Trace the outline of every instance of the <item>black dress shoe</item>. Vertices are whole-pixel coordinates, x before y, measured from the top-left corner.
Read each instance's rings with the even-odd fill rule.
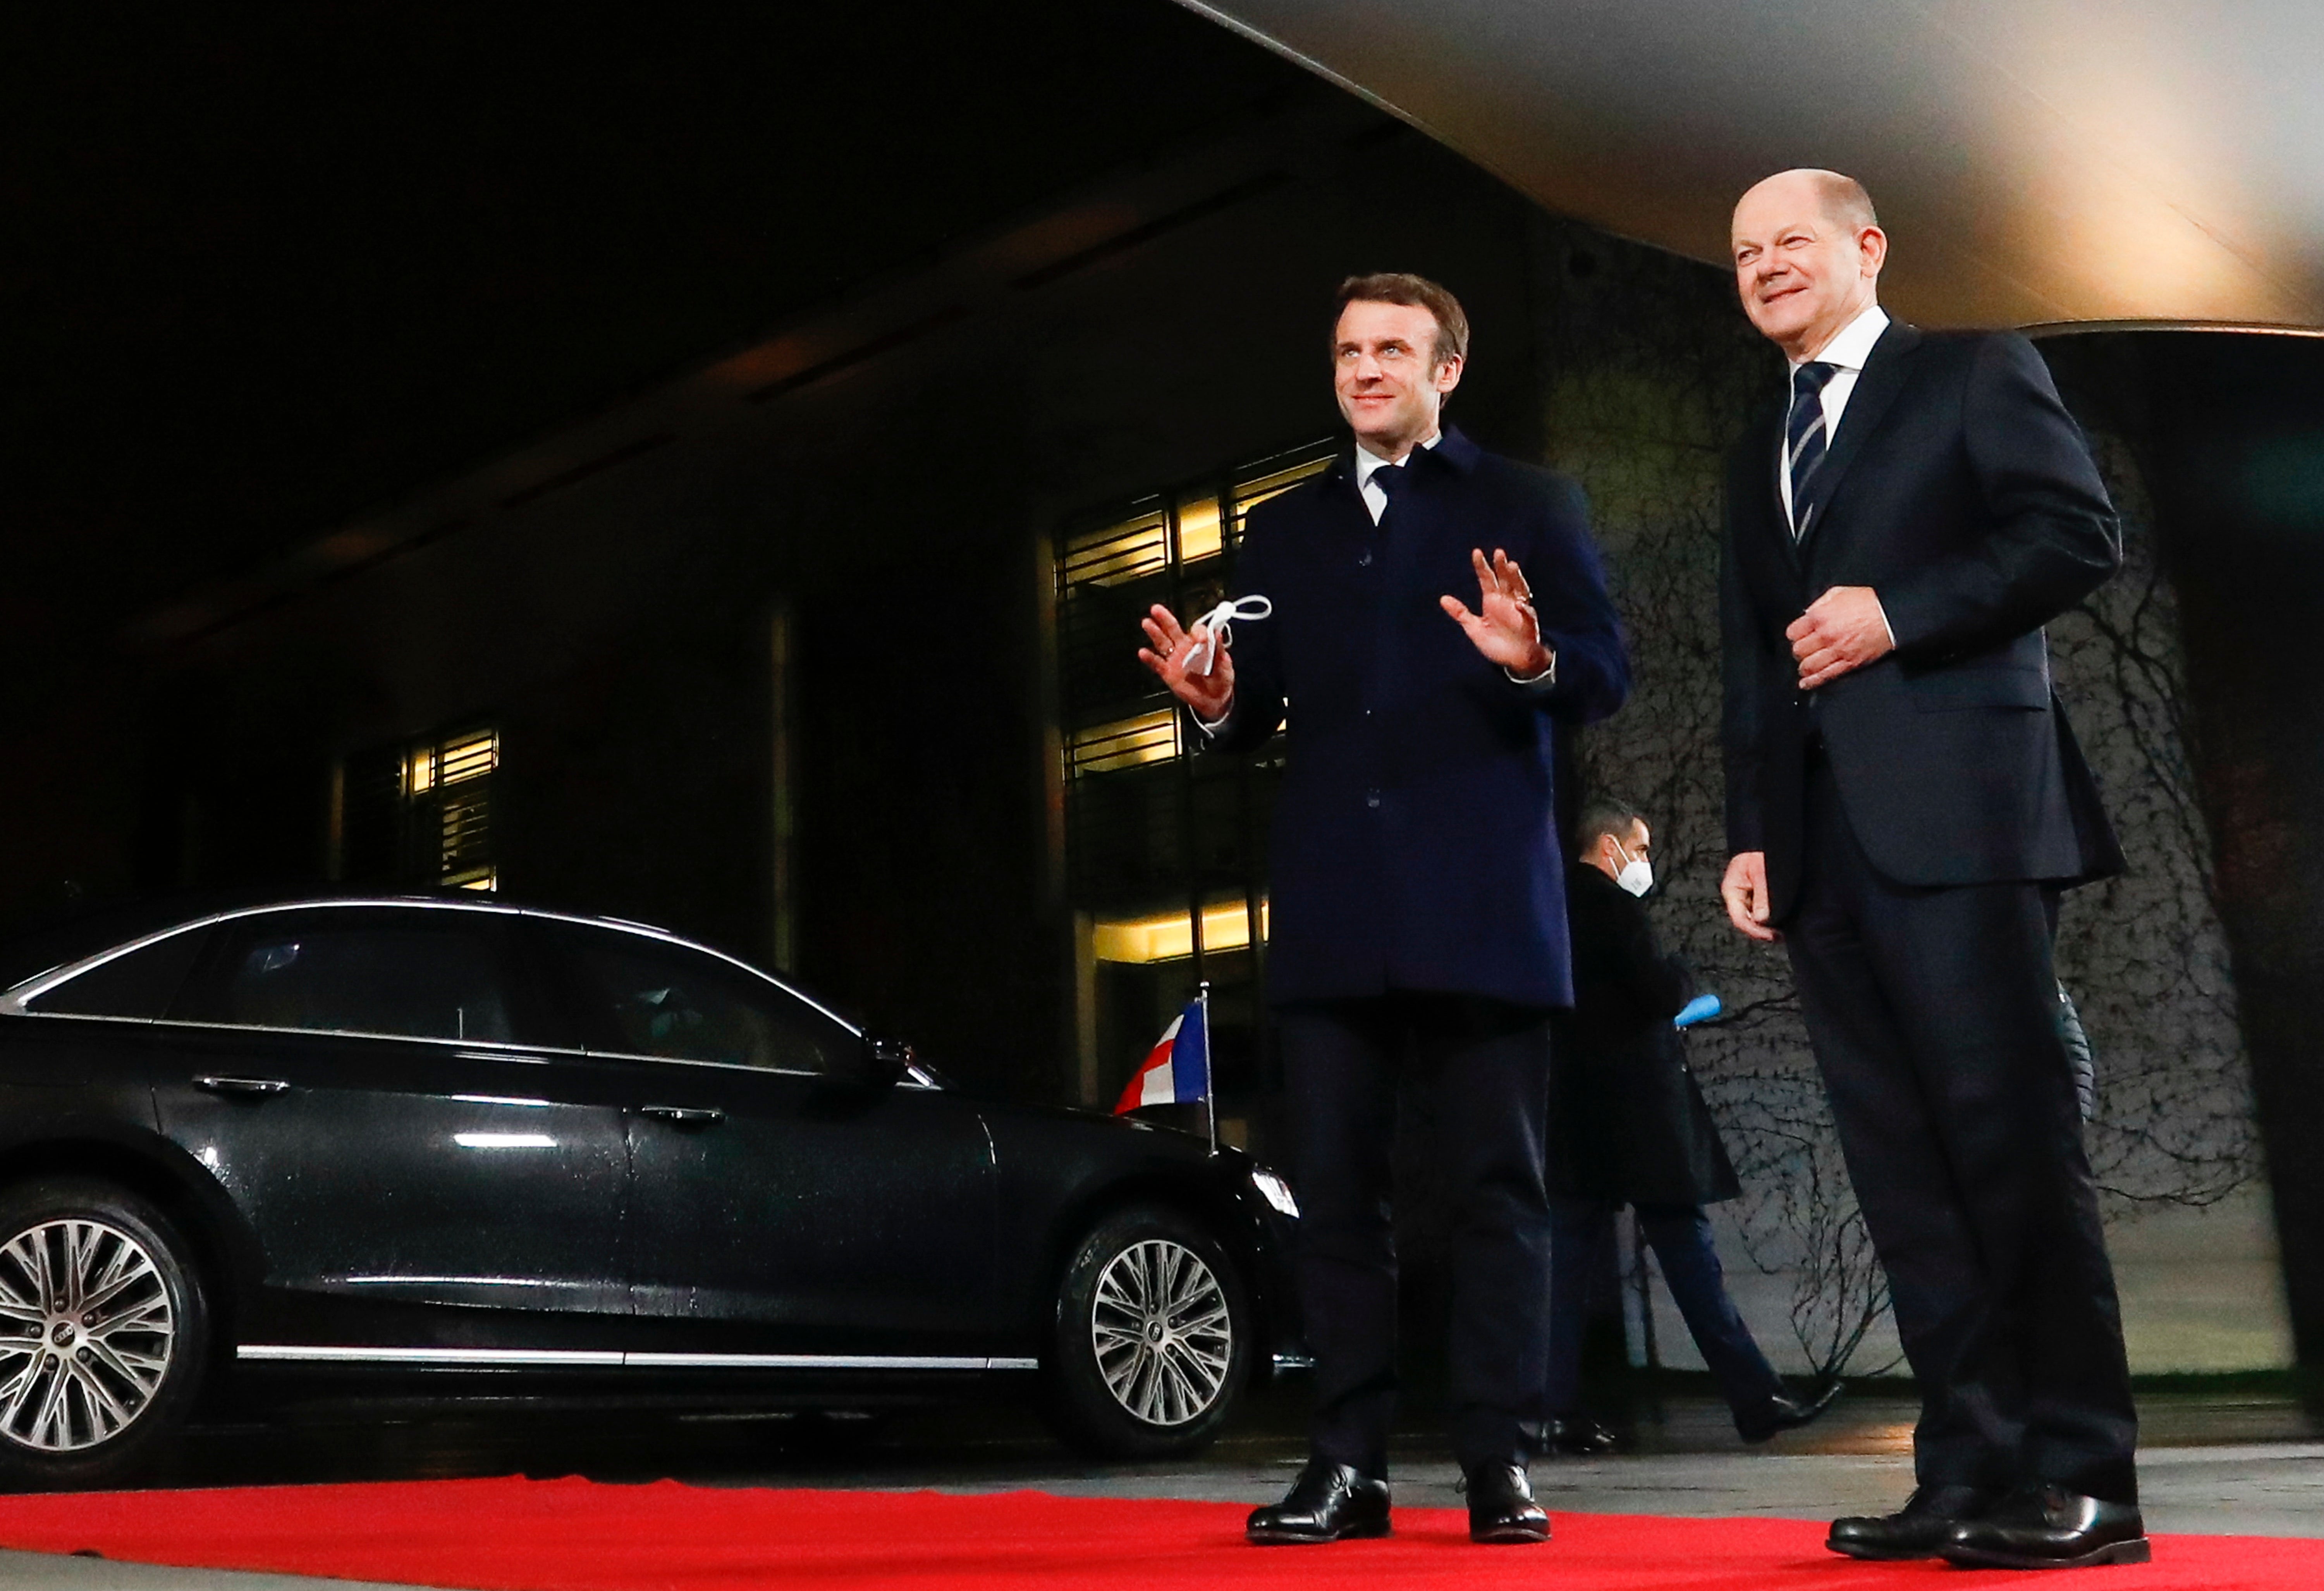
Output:
[[[1734,1412],[1734,1423],[1743,1441],[1755,1444],[1766,1441],[1778,1433],[1804,1426],[1825,1411],[1840,1394],[1843,1383],[1836,1380],[1827,1382],[1803,1401],[1778,1392]]]
[[[1525,1467],[1512,1463],[1463,1467],[1471,1541],[1490,1544],[1536,1543],[1547,1540],[1552,1533],[1548,1516],[1534,1498]]]
[[[1616,1450],[1621,1440],[1614,1431],[1586,1415],[1571,1414],[1550,1419],[1544,1428],[1543,1452],[1578,1457],[1596,1457]]]
[[[1993,1493],[1965,1485],[1925,1485],[1916,1488],[1900,1512],[1884,1516],[1850,1516],[1834,1520],[1826,1543],[1831,1550],[1862,1559],[1888,1560],[1935,1558],[1959,1525],[1981,1515],[1993,1500]]]
[[[1954,1525],[1940,1552],[1948,1563],[1965,1568],[2049,1568],[2149,1562],[2151,1550],[2137,1505],[2103,1501],[2050,1485],[2015,1492],[1975,1519]]]
[[[1255,1510],[1247,1522],[1247,1536],[1256,1545],[1320,1544],[1352,1538],[1386,1536],[1391,1532],[1389,1491],[1386,1482],[1365,1476],[1351,1466],[1311,1461],[1281,1503]]]

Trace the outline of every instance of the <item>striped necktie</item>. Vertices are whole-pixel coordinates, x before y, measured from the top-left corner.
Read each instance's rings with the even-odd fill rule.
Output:
[[[1812,478],[1825,458],[1828,439],[1821,392],[1839,369],[1835,365],[1821,362],[1807,362],[1794,372],[1792,401],[1787,419],[1787,457],[1791,487],[1793,536],[1795,540],[1804,533],[1812,505],[1809,492]]]

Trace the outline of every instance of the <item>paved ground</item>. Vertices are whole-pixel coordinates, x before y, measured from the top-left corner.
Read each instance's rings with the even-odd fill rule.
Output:
[[[967,1408],[901,1418],[874,1426],[819,1419],[504,1412],[491,1415],[329,1411],[197,1433],[160,1479],[179,1485],[578,1473],[613,1483],[671,1477],[700,1485],[940,1489],[965,1493],[1028,1487],[1076,1495],[1196,1498],[1253,1503],[1277,1496],[1300,1465],[1298,1390],[1264,1399],[1230,1438],[1197,1460],[1148,1465],[1090,1465],[1056,1448],[1029,1416],[1010,1408]],[[1600,1460],[1558,1459],[1536,1466],[1536,1485],[1552,1511],[1818,1517],[1892,1508],[1910,1488],[1907,1445],[1912,1406],[1890,1395],[1847,1398],[1819,1425],[1756,1450],[1741,1448],[1714,1404],[1683,1397],[1639,1420],[1629,1450]],[[2143,1469],[2148,1524],[2157,1531],[2324,1536],[2324,1426],[2283,1398],[2210,1393],[2146,1397]],[[0,1586],[29,1591],[276,1591],[346,1586],[346,1583],[155,1568],[106,1561],[0,1552]],[[1425,1431],[1397,1446],[1397,1500],[1406,1506],[1458,1506],[1456,1466]]]

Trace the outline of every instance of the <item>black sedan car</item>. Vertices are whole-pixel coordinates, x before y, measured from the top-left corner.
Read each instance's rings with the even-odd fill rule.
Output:
[[[1296,1214],[1290,1189],[1244,1155],[1140,1123],[971,1098],[895,1042],[872,1039],[800,992],[733,957],[652,928],[462,897],[266,901],[69,935],[16,965],[0,998],[0,1476],[21,1485],[94,1485],[119,1475],[212,1394],[297,1377],[462,1392],[628,1395],[860,1408],[998,1383],[1040,1392],[1069,1438],[1105,1454],[1143,1457],[1188,1451],[1216,1433],[1242,1386],[1295,1352],[1296,1326],[1277,1261]]]

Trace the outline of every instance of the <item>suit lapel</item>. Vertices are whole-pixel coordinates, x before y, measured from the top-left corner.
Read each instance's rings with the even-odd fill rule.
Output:
[[[1746,478],[1757,484],[1750,488],[1748,518],[1757,524],[1749,538],[1764,552],[1771,552],[1776,566],[1795,578],[1799,570],[1798,550],[1786,523],[1779,489],[1780,444],[1783,411],[1772,409],[1765,419],[1750,427],[1743,444]]]
[[[1845,408],[1822,464],[1815,470],[1812,482],[1812,512],[1799,541],[1803,543],[1820,533],[1825,516],[1846,474],[1910,375],[1910,356],[1922,341],[1922,333],[1904,322],[1892,322],[1876,343]]]

